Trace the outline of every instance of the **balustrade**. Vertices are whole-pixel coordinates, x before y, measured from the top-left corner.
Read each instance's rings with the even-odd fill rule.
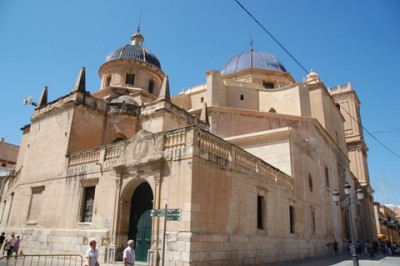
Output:
[[[252,171],[266,180],[272,181],[291,188],[293,187],[293,181],[290,177],[283,174],[281,175],[271,166],[254,155],[236,147],[231,144],[220,139],[206,132],[198,132],[198,138],[197,145],[200,151],[209,153],[207,159],[220,165],[234,167],[233,165],[239,166],[245,169]]]
[[[88,151],[75,153],[70,155],[69,158],[69,166],[74,166],[78,165],[91,163],[98,162],[100,157],[100,150],[97,150],[93,151]]]
[[[69,155],[69,164],[68,162],[69,167],[94,163],[100,162],[104,160],[105,161],[114,159],[119,157],[121,152],[121,147],[120,143],[116,143],[108,146],[103,146],[96,149],[94,149],[73,153]]]

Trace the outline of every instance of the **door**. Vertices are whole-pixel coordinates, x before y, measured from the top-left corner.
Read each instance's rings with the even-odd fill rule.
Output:
[[[152,210],[153,194],[150,186],[147,182],[143,182],[136,188],[132,196],[131,203],[128,237],[127,239],[131,239],[135,240],[135,247],[136,259],[139,261],[147,261],[147,252],[151,246],[151,240],[152,220],[150,216],[151,208]]]
[[[136,243],[135,246],[136,260],[141,261],[147,261],[147,253],[151,246],[151,240],[152,220],[150,214],[151,210],[148,210],[142,214],[138,222],[137,227]]]

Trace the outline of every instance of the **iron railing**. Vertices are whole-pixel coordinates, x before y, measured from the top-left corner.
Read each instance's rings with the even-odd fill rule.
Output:
[[[82,266],[84,261],[83,257],[79,254],[43,254],[27,255],[17,255],[10,256],[7,260],[7,256],[0,257],[0,266],[59,266]]]

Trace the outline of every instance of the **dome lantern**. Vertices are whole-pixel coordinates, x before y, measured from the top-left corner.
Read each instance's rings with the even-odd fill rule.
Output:
[[[133,35],[131,37],[131,45],[142,46],[144,41],[144,37],[140,34],[140,27],[138,27],[137,32]]]

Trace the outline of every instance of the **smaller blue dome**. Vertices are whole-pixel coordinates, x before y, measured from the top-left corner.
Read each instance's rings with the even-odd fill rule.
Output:
[[[242,53],[230,59],[226,66],[225,66],[221,72],[222,75],[226,75],[231,74],[238,72],[242,70],[253,68],[257,69],[268,70],[283,72],[287,72],[285,68],[279,61],[276,57],[271,54],[266,52],[256,51],[251,50],[251,51]]]

